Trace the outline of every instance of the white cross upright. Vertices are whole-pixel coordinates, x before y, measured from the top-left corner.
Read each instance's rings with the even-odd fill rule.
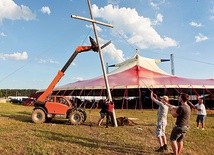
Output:
[[[106,72],[106,69],[104,63],[103,56],[101,51],[101,47],[100,46],[98,37],[96,28],[96,24],[98,24],[109,27],[113,28],[113,26],[109,24],[94,20],[94,18],[92,12],[90,1],[91,0],[87,0],[91,18],[87,18],[74,15],[71,15],[72,18],[74,18],[82,20],[91,22],[93,27],[94,33],[98,47],[98,51],[101,63],[103,74],[104,78],[107,91],[108,95],[108,100],[111,101],[112,101],[112,97],[111,94],[108,80]],[[115,111],[113,109],[113,114],[115,127],[119,126],[117,124]]]

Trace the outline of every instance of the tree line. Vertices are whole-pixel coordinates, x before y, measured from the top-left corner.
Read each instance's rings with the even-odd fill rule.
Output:
[[[9,96],[26,96],[30,97],[38,91],[37,89],[0,89],[0,97],[4,97],[5,98]]]

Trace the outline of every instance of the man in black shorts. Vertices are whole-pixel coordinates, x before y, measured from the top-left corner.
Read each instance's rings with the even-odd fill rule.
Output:
[[[169,104],[166,104],[170,107],[172,116],[175,118],[176,118],[176,126],[172,129],[170,137],[172,149],[173,150],[173,154],[176,155],[180,154],[183,148],[183,140],[188,129],[189,125],[190,116],[191,112],[191,109],[188,104],[188,100],[189,96],[187,94],[183,93],[179,95],[179,102],[181,102],[181,106],[176,107]]]
[[[101,105],[100,118],[98,121],[98,126],[102,126],[101,125],[103,121],[105,116],[106,116],[107,112],[107,105],[106,101],[100,101]]]

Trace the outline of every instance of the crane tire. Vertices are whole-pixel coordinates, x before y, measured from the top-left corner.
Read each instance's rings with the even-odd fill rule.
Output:
[[[80,112],[76,110],[72,111],[71,112],[69,115],[69,119],[71,124],[74,125],[81,125],[79,124],[83,123],[83,118],[81,112]]]
[[[87,117],[87,115],[84,109],[78,108],[77,110],[81,113],[83,118],[83,122],[85,122]]]
[[[46,115],[44,111],[40,109],[36,109],[34,110],[33,110],[32,114],[31,118],[32,116],[32,121],[35,123],[40,124],[45,122],[46,120]]]

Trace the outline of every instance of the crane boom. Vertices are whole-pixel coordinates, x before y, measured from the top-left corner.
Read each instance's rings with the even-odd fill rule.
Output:
[[[64,73],[73,61],[75,58],[79,53],[88,51],[92,50],[96,52],[98,51],[98,46],[94,40],[92,39],[94,38],[89,37],[91,45],[92,46],[78,46],[75,50],[74,52],[66,63],[60,71],[58,71],[57,75],[55,77],[44,92],[43,91],[43,95],[42,93],[37,100],[37,102],[41,103],[45,103],[45,102],[47,98],[52,92],[56,85],[64,75]],[[101,47],[102,48],[106,47],[109,43],[110,45],[110,41],[108,42]]]

